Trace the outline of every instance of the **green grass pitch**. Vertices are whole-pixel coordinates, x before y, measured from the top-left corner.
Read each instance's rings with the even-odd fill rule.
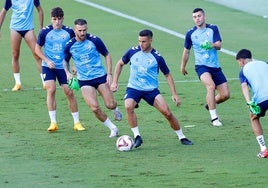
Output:
[[[0,167],[0,187],[17,187],[21,188],[50,187],[84,187],[88,188],[119,187],[143,187],[218,188],[235,187],[248,188],[255,187],[259,188],[267,186],[267,159],[257,159],[256,155],[259,150],[256,140],[251,130],[248,117],[248,110],[242,97],[240,86],[237,78],[239,67],[233,56],[219,52],[219,56],[223,70],[228,78],[231,91],[231,99],[217,108],[224,126],[219,128],[210,126],[208,112],[204,109],[205,97],[205,89],[198,80],[194,70],[192,53],[187,67],[189,74],[186,78],[180,74],[180,62],[183,45],[183,39],[159,29],[86,5],[74,0],[46,0],[41,2],[45,13],[45,25],[50,24],[50,9],[56,6],[61,6],[65,12],[65,25],[72,26],[75,19],[80,17],[88,20],[89,32],[98,35],[103,39],[110,51],[114,65],[128,47],[138,44],[137,35],[140,30],[146,28],[152,29],[154,33],[154,40],[153,45],[165,58],[170,68],[176,83],[177,90],[182,101],[182,106],[178,108],[172,103],[169,90],[164,77],[160,74],[160,90],[179,120],[186,136],[194,142],[193,146],[182,146],[164,118],[153,108],[142,102],[137,112],[140,130],[144,140],[142,147],[128,152],[117,152],[115,145],[116,139],[109,139],[109,130],[97,121],[84,102],[80,92],[76,92],[79,108],[81,122],[88,129],[83,132],[74,132],[72,118],[67,106],[67,102],[62,91],[58,88],[57,95],[57,118],[59,126],[59,132],[49,134],[46,130],[49,125],[49,119],[46,106],[46,92],[41,89],[41,81],[30,51],[23,41],[20,61],[23,90],[19,92],[10,92],[14,82],[11,67],[11,55],[9,33],[9,19],[12,11],[9,11],[1,30],[0,47],[1,62],[0,77]],[[195,7],[203,7],[207,13],[207,22],[219,25],[223,41],[223,48],[235,52],[243,48],[251,49],[255,59],[267,60],[267,19],[249,14],[222,6],[203,0],[196,1],[182,0],[144,0],[91,0],[91,2],[118,12],[131,16],[184,35],[189,28],[194,24],[191,17],[192,11]],[[115,95],[124,116],[123,120],[117,123],[121,135],[125,134],[133,136],[125,117],[123,102],[124,91],[128,76],[128,66],[125,66],[120,79],[120,89]],[[268,136],[267,117],[262,119],[265,136]],[[113,117],[111,111],[105,110],[109,116]]]

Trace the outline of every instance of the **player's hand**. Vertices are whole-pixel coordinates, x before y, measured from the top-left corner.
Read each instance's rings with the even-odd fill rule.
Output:
[[[113,81],[112,75],[111,74],[107,74],[107,82],[109,86],[111,86]]]
[[[213,48],[212,47],[210,43],[211,42],[206,41],[200,45],[201,48],[205,50],[209,50]]]
[[[54,69],[55,67],[55,66],[54,62],[50,61],[48,61],[46,62],[48,66],[50,69]]]
[[[111,90],[111,91],[116,92],[118,89],[118,84],[117,84],[113,82],[110,86]]]
[[[249,106],[250,112],[256,115],[260,114],[260,110],[261,112],[259,105],[257,105],[257,103],[253,101],[248,101],[247,104]]]
[[[68,71],[69,72],[64,71],[66,72],[67,80],[68,81],[74,76]]]
[[[185,68],[181,68],[181,72],[183,75],[187,75],[188,73],[186,69]]]
[[[180,106],[181,105],[181,101],[178,96],[179,95],[173,95],[172,98],[173,102],[177,103],[176,104],[176,106]]]

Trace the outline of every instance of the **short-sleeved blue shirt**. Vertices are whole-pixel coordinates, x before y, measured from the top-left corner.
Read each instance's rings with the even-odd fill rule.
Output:
[[[208,24],[207,23],[205,28],[199,29],[195,26],[188,31],[187,31],[185,39],[184,47],[189,50],[192,46],[193,47],[195,58],[195,65],[204,65],[210,67],[217,68],[221,67],[220,66],[218,58],[217,50],[213,48],[209,50],[207,50],[200,48],[201,44],[207,41],[213,43],[217,41],[222,41],[221,38],[219,31],[216,25]]]
[[[136,46],[131,48],[123,55],[122,60],[125,64],[130,63],[130,74],[127,88],[128,87],[139,90],[144,91],[150,91],[155,89],[158,88],[158,78],[159,68],[165,76],[167,74],[170,72],[168,67],[163,57],[154,49],[151,50],[151,52],[143,52],[140,47],[141,46]]]
[[[38,0],[6,0],[5,3],[4,8],[7,12],[11,7],[12,11],[10,26],[10,29],[18,31],[32,30],[34,27],[34,6],[36,7],[40,6],[40,1]]]
[[[268,65],[266,62],[260,61],[255,61],[255,60],[248,63],[240,70],[239,74],[239,78],[241,85],[242,83],[246,83],[251,87],[252,93],[252,100],[257,103],[260,103],[266,100],[268,100],[268,86],[267,82],[268,78]]]
[[[70,28],[63,25],[61,29],[54,30],[52,24],[48,26],[43,28],[40,32],[38,36],[37,44],[40,46],[44,46],[44,55],[49,59],[54,62],[56,70],[57,69],[63,69],[64,52],[64,48],[66,44],[69,40],[75,36],[74,31]],[[47,66],[46,62],[42,62],[42,66]]]
[[[102,63],[101,55],[105,57],[109,54],[108,50],[103,42],[100,38],[96,36],[91,34],[87,34],[85,40],[83,41],[78,41],[74,38],[71,39],[67,44],[64,51],[65,57],[65,61],[68,62],[72,58],[77,71],[77,78],[80,80],[90,80],[101,77],[107,74],[105,68]]]

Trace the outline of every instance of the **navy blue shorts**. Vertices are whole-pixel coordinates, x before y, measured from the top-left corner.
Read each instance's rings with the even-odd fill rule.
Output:
[[[23,30],[19,31],[15,31],[18,32],[21,36],[23,39],[24,37],[28,31],[31,31],[29,30]]]
[[[258,104],[261,110],[260,114],[257,115],[260,117],[264,117],[266,112],[268,108],[268,100],[266,100]]]
[[[78,80],[80,88],[84,86],[91,86],[97,89],[99,85],[100,85],[107,82],[107,74],[101,77],[90,80]]]
[[[155,89],[151,91],[142,91],[127,87],[126,92],[126,94],[124,98],[125,100],[129,98],[133,99],[138,104],[142,98],[143,99],[150,105],[153,106],[155,98],[159,93],[160,95],[160,91],[157,89]]]
[[[65,72],[64,69],[51,69],[47,67],[43,66],[42,67],[42,74],[43,72],[44,81],[51,80],[55,80],[55,82],[57,78],[59,84],[61,85],[63,84],[67,84],[67,77]]]
[[[214,68],[201,65],[196,65],[195,68],[195,70],[200,80],[200,76],[204,73],[206,72],[210,73],[215,84],[217,86],[223,83],[227,82],[225,75],[223,73],[221,68]]]

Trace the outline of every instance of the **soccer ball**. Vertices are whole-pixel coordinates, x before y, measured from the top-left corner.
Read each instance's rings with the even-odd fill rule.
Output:
[[[123,135],[119,137],[116,142],[116,146],[117,150],[122,151],[129,151],[133,148],[134,144],[134,142],[132,138],[130,136],[126,135]]]

